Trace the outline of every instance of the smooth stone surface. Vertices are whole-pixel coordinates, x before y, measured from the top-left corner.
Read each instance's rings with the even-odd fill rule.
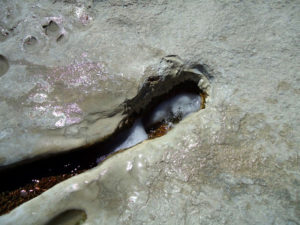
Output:
[[[4,76],[0,77],[0,151],[0,161],[2,165],[44,153],[65,150],[94,141],[111,132],[123,118],[119,111],[112,113],[124,100],[134,97],[143,81],[151,75],[166,75],[172,68],[166,61],[158,63],[164,55],[177,54],[184,60],[184,65],[207,64],[210,73],[214,78],[210,80],[211,88],[206,108],[186,118],[165,136],[144,142],[132,148],[111,157],[96,168],[58,184],[38,197],[22,205],[6,215],[0,216],[0,224],[45,224],[57,215],[71,209],[83,209],[87,215],[86,224],[238,224],[276,224],[298,224],[300,220],[300,174],[299,167],[300,123],[298,114],[300,110],[299,37],[299,16],[300,7],[298,1],[239,1],[165,0],[143,1],[128,0],[90,1],[50,1],[43,0],[30,2],[0,1],[0,25],[13,31],[0,44],[1,54],[10,59],[10,68]],[[56,17],[62,21],[58,24],[65,34],[66,40],[58,44],[55,37],[46,36],[42,27],[49,17]],[[40,48],[24,51],[22,42],[28,34],[36,37]]]

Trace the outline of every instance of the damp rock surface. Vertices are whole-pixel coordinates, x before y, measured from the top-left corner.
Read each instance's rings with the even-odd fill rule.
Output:
[[[111,134],[125,117],[123,103],[128,102],[126,112],[137,113],[143,109],[142,105],[155,97],[151,91],[153,85],[159,85],[162,80],[177,82],[181,78],[173,79],[184,69],[191,80],[200,71],[209,81],[210,87],[205,108],[187,117],[164,136],[144,142],[125,151],[115,154],[93,169],[58,184],[41,195],[0,217],[0,224],[45,224],[65,212],[76,209],[86,213],[84,224],[283,224],[298,224],[300,220],[299,166],[300,124],[298,113],[300,88],[299,71],[299,15],[300,7],[298,1],[204,1],[192,0],[118,1],[49,1],[0,1],[0,53],[9,61],[9,69],[0,78],[0,162],[2,166],[50,153],[61,152],[96,142]],[[161,59],[170,54],[179,55],[182,61],[175,57]],[[160,90],[167,90],[169,85],[161,85]],[[199,78],[198,84],[206,87]],[[50,25],[46,33],[44,25]]]

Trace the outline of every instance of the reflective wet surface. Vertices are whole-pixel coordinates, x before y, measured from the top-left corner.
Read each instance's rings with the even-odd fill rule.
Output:
[[[62,181],[85,171],[96,166],[104,160],[109,155],[123,149],[129,148],[149,138],[152,139],[163,135],[182,119],[191,113],[203,108],[205,103],[205,96],[193,82],[187,82],[177,86],[171,91],[160,97],[161,102],[156,100],[154,104],[150,104],[142,114],[135,121],[131,127],[118,131],[105,141],[86,148],[77,149],[64,153],[43,158],[8,168],[2,168],[0,174],[0,178],[3,184],[0,189],[1,193],[0,202],[0,214],[8,212],[17,206],[35,197]]]

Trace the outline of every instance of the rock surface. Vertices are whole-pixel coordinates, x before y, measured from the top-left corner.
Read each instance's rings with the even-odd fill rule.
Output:
[[[208,65],[211,87],[206,108],[187,117],[165,136],[144,142],[130,149],[115,155],[93,169],[63,182],[0,218],[0,224],[47,224],[53,218],[63,218],[67,212],[74,212],[83,224],[298,224],[300,220],[300,175],[299,146],[300,120],[298,114],[300,109],[299,34],[300,5],[298,1],[245,1],[153,0],[61,1],[35,0],[26,2],[2,0],[0,4],[0,162],[2,166],[44,154],[67,150],[97,141],[112,133],[124,116],[120,105],[137,94],[140,86],[150,73],[161,75],[168,72],[161,67],[156,67],[163,56],[173,54],[179,55],[187,66]]]

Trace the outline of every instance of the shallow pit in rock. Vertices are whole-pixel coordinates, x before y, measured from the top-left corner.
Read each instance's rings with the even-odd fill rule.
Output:
[[[9,68],[9,64],[7,58],[2,55],[0,55],[0,77],[2,76],[7,72]]]
[[[50,20],[48,24],[43,25],[42,27],[45,31],[45,34],[48,35],[52,35],[56,34],[59,30],[60,29],[58,24],[55,21],[51,20]]]
[[[82,210],[76,209],[72,209],[61,213],[49,221],[46,225],[78,225],[82,224],[86,221],[87,217],[86,212]]]
[[[38,43],[38,39],[35,37],[31,35],[28,35],[23,41],[23,46],[24,50],[28,51],[32,51],[36,49]]]
[[[53,186],[60,182],[96,166],[109,156],[116,154],[120,150],[129,148],[145,140],[162,136],[178,122],[191,113],[199,110],[205,108],[205,103],[206,93],[201,90],[196,82],[187,80],[174,86],[171,90],[164,94],[155,97],[137,113],[133,111],[129,114],[125,120],[121,122],[120,128],[115,131],[110,137],[103,141],[88,147],[84,147],[59,154],[31,160],[31,162],[24,162],[3,168],[0,168],[0,178],[2,184],[0,188],[0,215],[8,212],[19,205],[39,195]]]

